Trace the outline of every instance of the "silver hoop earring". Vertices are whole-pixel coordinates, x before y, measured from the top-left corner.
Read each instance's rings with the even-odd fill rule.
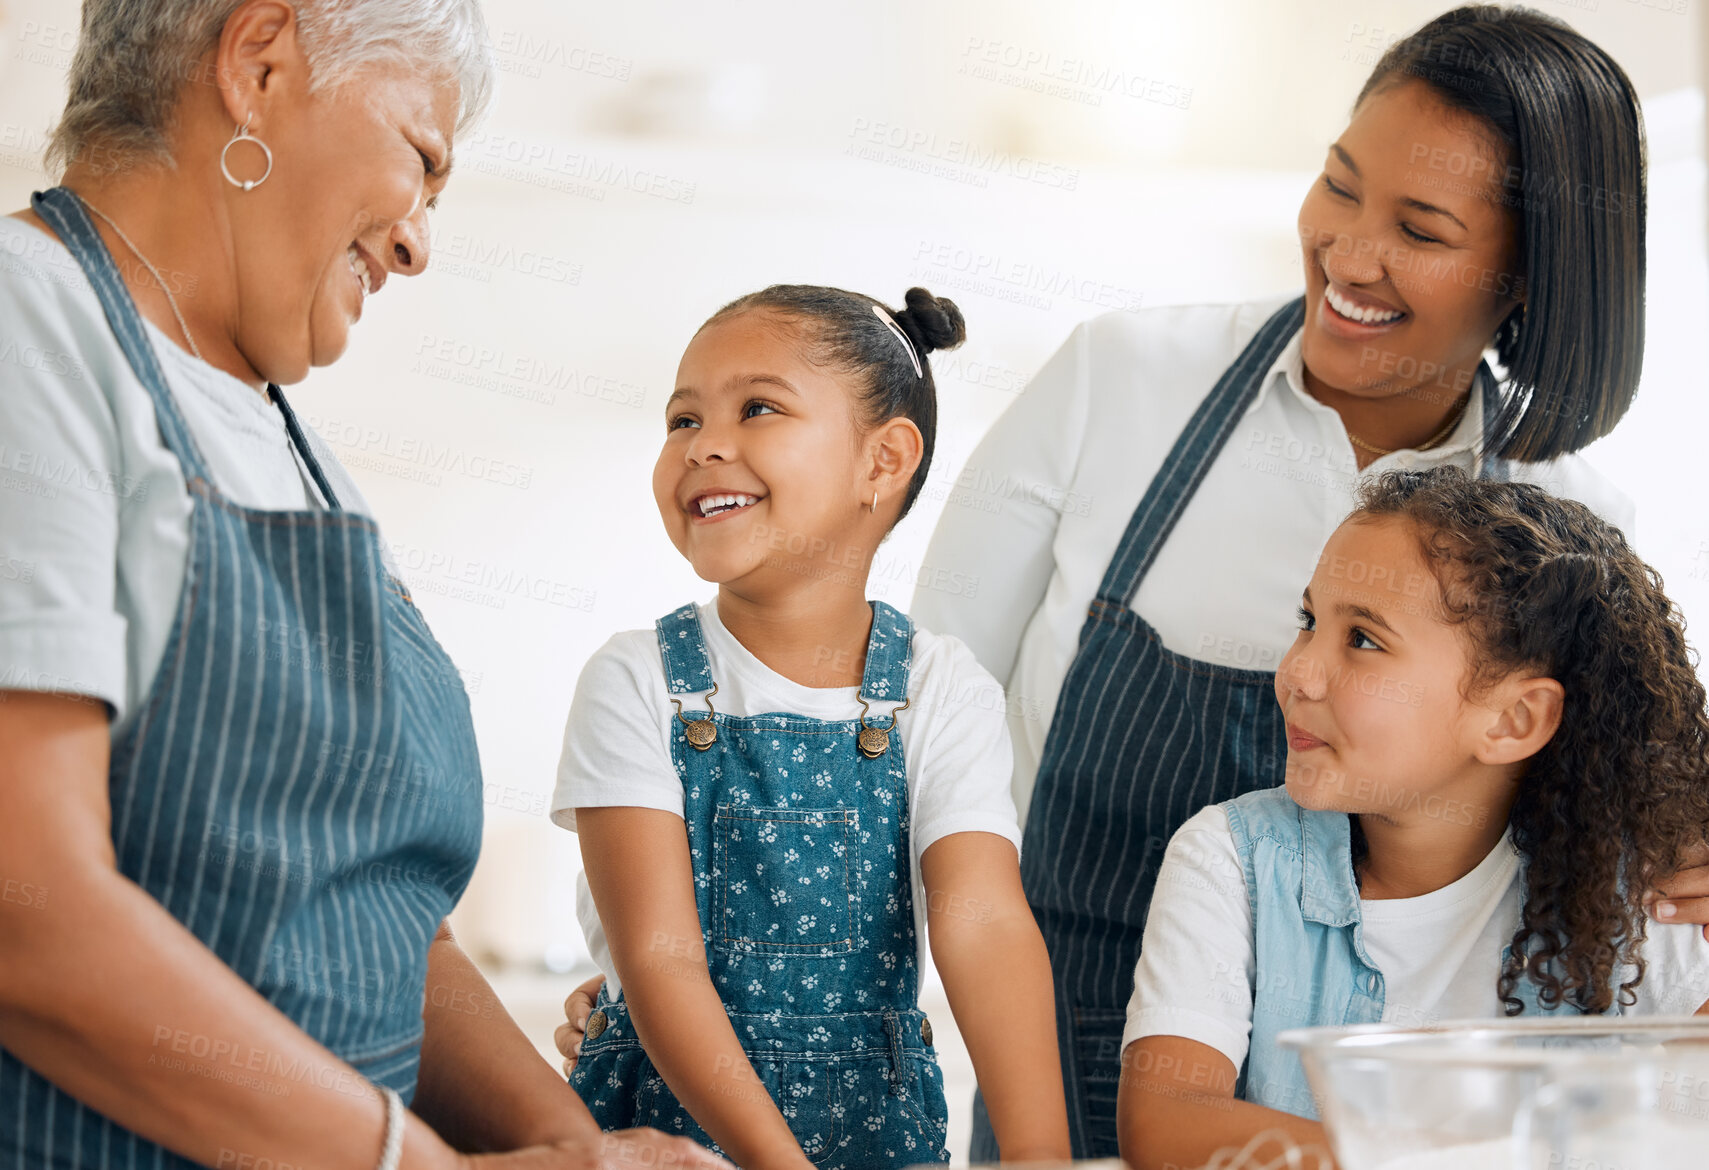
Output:
[[[248,132],[250,118],[246,118],[245,124],[235,130],[234,134],[222,150],[220,157],[220,166],[223,176],[229,183],[246,191],[250,191],[262,183],[269,177],[273,164],[273,157],[271,151],[263,141]],[[243,141],[253,142],[263,151],[266,159],[266,169],[259,179],[239,181],[230,172],[227,162],[227,155],[232,146]]]

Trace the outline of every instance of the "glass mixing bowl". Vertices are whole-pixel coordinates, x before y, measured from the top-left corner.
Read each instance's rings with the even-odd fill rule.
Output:
[[[1380,1025],[1297,1029],[1281,1033],[1280,1044],[1298,1050],[1342,1170],[1706,1170],[1709,1166],[1709,1017],[1596,1017],[1453,1021],[1423,1029]]]

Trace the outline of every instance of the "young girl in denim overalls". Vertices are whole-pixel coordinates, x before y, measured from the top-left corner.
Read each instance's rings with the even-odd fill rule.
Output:
[[[652,486],[669,537],[701,577],[719,586],[714,605],[685,605],[647,629],[617,635],[586,664],[569,717],[553,818],[579,833],[587,878],[580,916],[606,978],[570,1081],[605,1129],[650,1126],[691,1137],[752,1170],[893,1167],[946,1160],[947,1113],[930,1022],[919,1009],[919,929],[924,926],[1007,1158],[1067,1157],[1068,1139],[1046,951],[1021,891],[1003,692],[960,642],[917,629],[907,616],[864,595],[876,547],[917,498],[930,463],[937,409],[927,354],[965,336],[957,307],[915,288],[897,313],[860,294],[814,286],[776,286],[726,305],[699,330],[682,359]],[[974,593],[979,583],[949,578],[943,585]]]
[[[1709,944],[1695,925],[1670,924],[1668,903],[1648,904],[1702,840],[1709,821],[1709,714],[1678,612],[1620,533],[1584,506],[1529,484],[1476,480],[1449,466],[1424,472],[1388,472],[1364,485],[1357,510],[1333,534],[1301,599],[1299,635],[1279,666],[1275,691],[1288,733],[1285,785],[1212,806],[1190,819],[1169,844],[1152,901],[1126,1030],[1119,1124],[1123,1158],[1136,1168],[1190,1163],[1278,1128],[1302,1143],[1324,1141],[1299,1055],[1277,1042],[1287,1028],[1384,1023],[1425,1027],[1450,1019],[1586,1014],[1709,1015]]]

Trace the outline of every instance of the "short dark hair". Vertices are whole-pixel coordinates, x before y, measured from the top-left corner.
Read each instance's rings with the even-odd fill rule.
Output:
[[[928,354],[935,350],[955,348],[966,339],[965,321],[954,302],[917,287],[907,290],[904,309],[895,312],[870,297],[839,288],[810,285],[774,285],[736,299],[718,310],[705,324],[710,325],[743,312],[766,309],[803,325],[809,360],[851,373],[860,379],[863,422],[870,427],[900,416],[912,420],[920,431],[923,444],[922,459],[909,484],[898,520],[907,515],[924,485],[934,449],[937,414],[935,386]],[[910,353],[892,331],[872,310],[876,305],[902,329],[914,351]],[[916,357],[922,374],[915,373]]]
[[[1355,108],[1371,94],[1412,80],[1426,83],[1447,106],[1478,118],[1504,156],[1504,201],[1514,212],[1525,301],[1497,330],[1494,344],[1508,380],[1503,404],[1492,423],[1492,451],[1506,458],[1538,462],[1580,449],[1615,429],[1636,393],[1643,356],[1646,206],[1644,133],[1637,95],[1628,77],[1606,52],[1558,19],[1526,8],[1472,5],[1446,12],[1385,51],[1360,93]]]

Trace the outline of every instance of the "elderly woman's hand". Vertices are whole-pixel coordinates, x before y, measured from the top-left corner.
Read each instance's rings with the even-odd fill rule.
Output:
[[[605,978],[602,974],[595,976],[576,988],[565,1000],[564,1007],[566,1022],[557,1027],[554,1036],[556,1046],[564,1058],[563,1070],[566,1078],[570,1076],[579,1057],[580,1046],[585,1033],[586,1024]]]
[[[632,1167],[648,1170],[735,1170],[734,1165],[686,1138],[668,1136],[652,1129],[632,1129],[602,1133],[509,1153],[471,1156],[465,1160],[465,1170],[628,1170]]]

